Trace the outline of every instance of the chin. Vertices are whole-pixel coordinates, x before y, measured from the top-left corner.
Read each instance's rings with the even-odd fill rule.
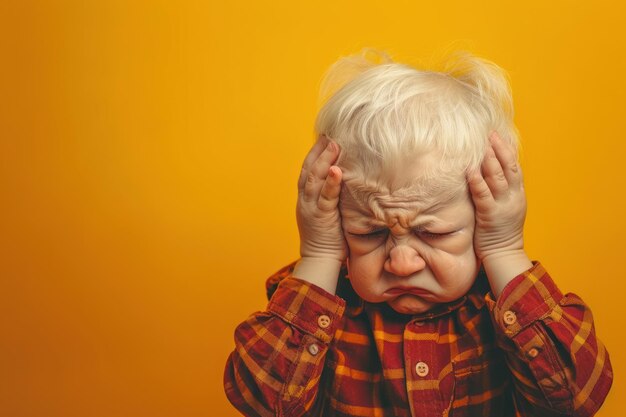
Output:
[[[431,309],[436,303],[429,302],[419,297],[410,294],[406,294],[398,297],[392,300],[388,301],[388,303],[392,309],[399,313],[404,314],[419,314],[424,313]]]

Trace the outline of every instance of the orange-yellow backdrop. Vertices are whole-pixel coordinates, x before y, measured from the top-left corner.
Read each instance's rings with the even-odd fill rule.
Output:
[[[232,344],[232,331],[250,312],[264,308],[263,279],[299,254],[294,216],[295,184],[301,161],[312,141],[318,83],[323,72],[338,56],[369,46],[385,49],[398,60],[417,64],[456,41],[506,68],[511,76],[519,126],[524,142],[523,159],[528,193],[527,248],[532,257],[543,260],[563,289],[580,293],[594,311],[598,331],[610,351],[617,380],[600,416],[621,416],[618,399],[625,394],[624,314],[626,267],[624,98],[626,65],[625,15],[616,2],[391,1],[241,2],[209,1],[44,1],[0,2],[0,416],[35,416],[235,416],[222,391],[222,370]]]

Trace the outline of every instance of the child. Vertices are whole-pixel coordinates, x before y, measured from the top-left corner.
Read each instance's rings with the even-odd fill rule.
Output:
[[[266,311],[255,313],[235,330],[236,349],[229,358],[225,374],[225,391],[232,404],[246,416],[513,416],[594,415],[611,387],[612,371],[607,351],[596,337],[590,310],[576,294],[562,294],[540,263],[528,260],[522,238],[526,201],[517,156],[517,134],[513,123],[510,91],[504,73],[492,63],[466,54],[450,59],[443,72],[425,71],[390,62],[374,65],[359,57],[341,60],[330,72],[329,81],[351,70],[358,73],[332,96],[319,112],[315,128],[320,136],[306,157],[299,180],[297,219],[301,242],[301,259],[278,272],[267,281],[269,304]]]

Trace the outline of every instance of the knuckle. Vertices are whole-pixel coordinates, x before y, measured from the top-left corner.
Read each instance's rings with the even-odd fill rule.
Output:
[[[302,172],[299,177],[298,180],[297,185],[298,183],[298,188],[301,189],[305,186],[306,181],[306,177],[304,173],[305,172]]]
[[[490,197],[491,196],[491,192],[486,186],[477,191],[476,196],[477,198],[482,199],[486,199]]]
[[[317,203],[317,207],[321,210],[326,211],[330,211],[335,209],[336,207],[336,203],[335,199],[327,197],[328,196],[320,196],[320,198]]]
[[[314,184],[316,181],[316,177],[314,173],[313,172],[309,172],[306,177],[306,183],[309,184]]]
[[[481,179],[476,179],[471,185],[470,192],[471,190],[472,195],[478,196],[486,192],[488,192],[488,187],[486,183],[483,178],[479,178]]]
[[[312,186],[307,186],[301,194],[302,194],[304,202],[309,202],[315,198],[316,194],[316,192]]]
[[[331,200],[328,196],[323,193],[321,193],[318,200],[318,207],[321,203],[322,204],[332,201]]]
[[[490,198],[490,192],[486,191],[483,191],[479,193],[477,197],[480,199],[481,199],[485,200]]]

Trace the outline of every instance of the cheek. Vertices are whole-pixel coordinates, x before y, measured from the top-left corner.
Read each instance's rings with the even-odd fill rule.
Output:
[[[377,287],[383,269],[384,261],[384,257],[380,260],[381,258],[372,253],[364,256],[356,255],[352,254],[348,259],[347,263],[350,280],[352,286],[359,296],[367,301],[375,302],[377,294]]]
[[[478,270],[478,263],[473,251],[464,256],[458,258],[456,262],[456,270],[460,277],[469,277],[474,278]]]
[[[444,248],[438,248],[432,251],[431,255],[428,260],[430,268],[440,281],[446,282],[455,280],[461,277],[472,276],[477,269],[477,261],[473,247],[473,240],[468,236],[461,236],[456,241],[452,242]]]
[[[473,234],[465,233],[448,240],[440,241],[436,241],[429,246],[421,247],[421,253],[434,273],[439,275],[449,273],[457,273],[468,268],[473,268],[473,263],[475,263],[475,255],[473,247]]]
[[[473,253],[473,227],[467,229],[463,231],[457,236],[450,240],[450,243],[444,248],[445,252],[459,256],[463,256],[469,253]]]
[[[432,269],[441,287],[446,289],[449,294],[454,298],[456,298],[466,293],[473,284],[478,272],[479,265],[473,252],[459,256],[452,256],[441,263],[437,264],[437,268]]]

